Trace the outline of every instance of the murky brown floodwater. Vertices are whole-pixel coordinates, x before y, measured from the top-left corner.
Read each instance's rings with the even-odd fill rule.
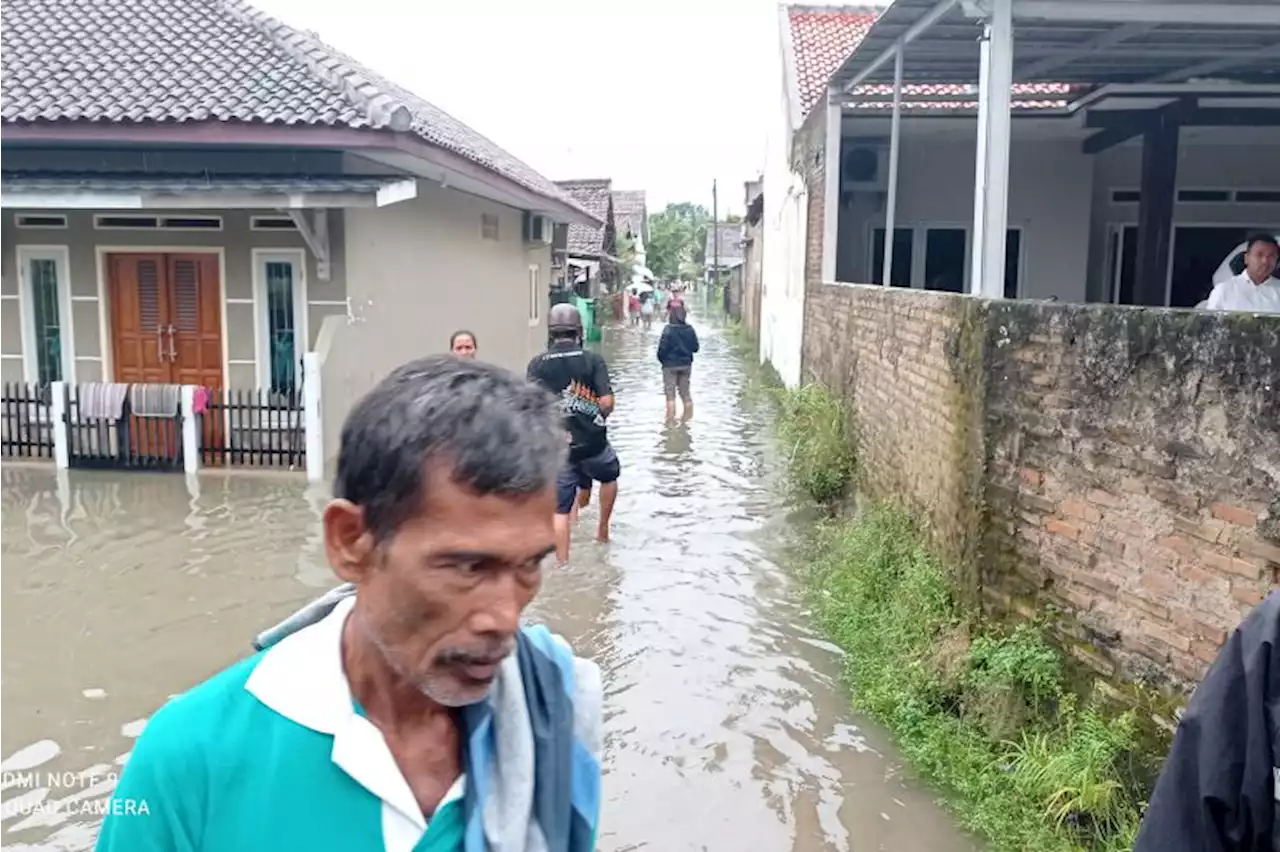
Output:
[[[773,561],[786,530],[785,510],[778,499],[766,406],[745,394],[745,370],[714,323],[698,322],[704,344],[694,374],[697,415],[688,425],[664,426],[660,371],[653,354],[659,329],[607,329],[605,345],[620,406],[610,429],[625,469],[611,545],[593,543],[594,505],[582,519],[569,568],[550,574],[532,611],[602,665],[606,679],[607,745],[601,850],[752,852],[838,850],[946,851],[975,849],[926,793],[902,779],[882,734],[852,716],[838,682],[839,654],[811,630],[795,585]],[[7,465],[2,472],[3,822],[0,837],[6,850],[90,850],[97,825],[94,803],[103,800],[148,714],[166,699],[245,654],[253,634],[332,582],[320,548],[316,520],[325,495],[292,478],[83,473],[57,477],[48,469]]]

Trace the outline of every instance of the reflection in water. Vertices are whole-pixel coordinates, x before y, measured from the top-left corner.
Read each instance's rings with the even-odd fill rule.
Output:
[[[660,369],[653,355],[660,328],[607,328],[604,352],[612,368],[619,405],[610,429],[624,466],[612,544],[593,542],[594,505],[579,525],[569,566],[548,573],[530,617],[548,622],[601,665],[606,677],[605,806],[601,850],[955,850],[974,848],[927,797],[899,778],[882,736],[851,719],[838,684],[839,651],[805,627],[808,620],[789,577],[772,562],[788,526],[775,481],[766,407],[744,395],[744,370],[717,328],[702,326],[703,348],[692,376],[697,415],[688,423],[666,423]],[[6,849],[77,852],[91,848],[97,821],[92,805],[103,800],[149,714],[164,701],[246,653],[253,634],[331,583],[317,524],[326,493],[289,477],[70,473],[9,465],[2,470],[4,695],[3,838]]]

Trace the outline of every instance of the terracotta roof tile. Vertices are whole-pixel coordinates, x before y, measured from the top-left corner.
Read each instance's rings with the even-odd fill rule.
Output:
[[[614,212],[615,225],[619,234],[625,233],[638,234],[647,239],[647,213],[646,196],[643,190],[633,191],[619,190],[613,192]]]
[[[3,0],[0,36],[0,115],[5,123],[68,121],[139,122],[234,121],[290,125],[328,125],[413,132],[425,141],[451,151],[542,196],[564,202],[569,200],[553,183],[491,141],[428,102],[389,81],[311,35],[294,29],[239,0]]]
[[[869,7],[820,7],[795,5],[787,7],[790,43],[794,66],[786,71],[795,79],[801,113],[805,115],[822,100],[830,78],[866,35],[879,14],[877,9]],[[903,86],[904,108],[910,110],[939,110],[976,107],[976,87],[956,84],[908,84]],[[1016,84],[1012,87],[1013,107],[1019,109],[1058,108],[1066,105],[1068,96],[1079,87],[1055,83]],[[974,94],[974,102],[936,101],[911,101],[913,96]],[[892,95],[892,86],[877,84],[856,87],[851,95]],[[878,101],[856,102],[857,107],[874,108],[888,105]]]

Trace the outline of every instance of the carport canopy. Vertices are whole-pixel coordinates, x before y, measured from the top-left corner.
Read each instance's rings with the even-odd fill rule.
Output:
[[[830,80],[828,109],[838,115],[846,101],[893,103],[883,280],[890,281],[903,84],[946,86],[909,95],[912,100],[978,102],[978,118],[971,290],[996,299],[1003,293],[1012,84],[1019,83],[1066,83],[1063,96],[1072,112],[1109,93],[1126,97],[1125,109],[1090,112],[1085,125],[1100,131],[1084,143],[1089,154],[1139,135],[1143,140],[1143,167],[1138,236],[1137,295],[1143,304],[1162,304],[1169,259],[1179,127],[1186,126],[1280,126],[1280,3],[1275,0],[893,0]]]
[[[118,211],[259,209],[284,211],[290,216],[315,258],[318,279],[329,280],[331,264],[327,209],[339,208],[382,207],[417,197],[417,179],[400,176],[233,176],[92,174],[78,175],[25,172],[0,172],[0,209],[63,210],[85,209]]]

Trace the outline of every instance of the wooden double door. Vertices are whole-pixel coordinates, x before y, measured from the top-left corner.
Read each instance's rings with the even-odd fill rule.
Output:
[[[222,387],[222,329],[218,255],[209,253],[110,253],[107,258],[115,382],[193,384],[216,390]]]

